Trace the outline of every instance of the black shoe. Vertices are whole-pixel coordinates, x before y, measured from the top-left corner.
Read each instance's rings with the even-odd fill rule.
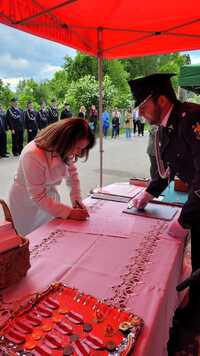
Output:
[[[1,157],[6,158],[10,157],[9,156],[9,154],[4,154],[2,155],[1,156]]]

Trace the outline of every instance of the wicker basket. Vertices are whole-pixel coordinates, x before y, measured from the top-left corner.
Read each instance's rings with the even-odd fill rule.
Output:
[[[30,267],[30,261],[29,242],[26,238],[19,236],[21,238],[22,242],[18,247],[10,249],[10,250],[0,253],[0,289],[5,288],[19,281],[23,277],[25,276],[27,271]],[[17,233],[14,226],[10,211],[8,207],[4,201],[0,199],[0,204],[3,209],[6,221],[11,222],[13,230]]]

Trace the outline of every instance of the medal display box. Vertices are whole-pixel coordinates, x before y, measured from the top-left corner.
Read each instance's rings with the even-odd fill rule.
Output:
[[[103,355],[124,356],[130,354],[133,350],[137,338],[143,326],[143,320],[134,314],[106,304],[92,296],[81,293],[76,289],[70,288],[60,283],[55,283],[42,293],[34,295],[26,304],[18,309],[6,323],[0,333],[0,354],[7,356],[14,356],[18,355],[29,356],[48,356],[52,355],[57,356],[66,355],[81,356],[85,356],[89,355],[94,356]]]

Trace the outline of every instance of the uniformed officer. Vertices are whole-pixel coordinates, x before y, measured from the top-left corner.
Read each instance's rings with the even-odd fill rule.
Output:
[[[9,154],[7,152],[7,129],[6,114],[2,107],[1,103],[0,106],[0,157],[9,157]]]
[[[61,113],[60,119],[72,118],[72,116],[73,116],[71,111],[70,109],[70,105],[67,103],[65,103],[64,106],[64,108]]]
[[[129,82],[135,101],[135,106],[139,106],[139,113],[151,124],[159,125],[156,136],[156,154],[158,170],[156,176],[151,180],[149,185],[145,191],[134,199],[133,203],[136,208],[140,209],[145,207],[154,197],[158,197],[167,186],[170,180],[174,179],[175,175],[179,177],[182,181],[189,183],[189,194],[187,202],[184,205],[177,221],[171,223],[168,233],[173,236],[182,236],[185,229],[191,229],[191,246],[192,272],[200,267],[200,166],[200,105],[189,103],[182,103],[177,100],[170,78],[175,74],[162,74],[160,73],[137,79]],[[190,306],[196,304],[200,301],[200,289],[197,283],[190,291],[189,296]]]
[[[27,131],[27,141],[29,142],[33,140],[37,134],[38,129],[37,118],[37,114],[35,110],[34,112],[32,100],[31,102],[30,99],[27,103],[27,110],[25,110],[24,115],[24,120],[25,128]]]
[[[51,101],[51,105],[50,105],[48,113],[49,115],[49,124],[53,123],[59,120],[59,113],[57,107],[56,99],[54,97]]]
[[[46,109],[46,105],[44,101],[41,104],[40,109],[37,114],[37,121],[39,130],[40,130],[48,126],[49,120],[49,115],[47,110]]]
[[[14,156],[19,156],[23,148],[23,140],[24,128],[23,111],[18,108],[18,99],[15,97],[11,99],[11,105],[6,114],[6,118],[8,125],[8,126],[12,133],[12,152]]]

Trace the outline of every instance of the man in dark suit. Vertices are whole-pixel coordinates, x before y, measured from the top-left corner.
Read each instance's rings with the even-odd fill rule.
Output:
[[[0,103],[0,157],[9,157],[9,154],[7,154],[7,129],[6,114],[3,109]]]
[[[200,167],[200,105],[189,103],[181,103],[177,99],[170,79],[174,74],[168,74],[160,73],[137,79],[129,82],[135,101],[135,106],[139,107],[140,115],[144,116],[149,123],[159,126],[156,135],[156,156],[158,169],[156,174],[145,191],[134,199],[133,203],[136,208],[140,209],[144,208],[154,197],[158,197],[176,175],[184,182],[188,183],[189,187],[189,194],[188,199],[182,209],[178,220],[171,223],[168,232],[171,236],[183,236],[187,229],[191,229],[191,246],[192,272],[200,268]],[[190,289],[189,298],[189,308],[199,303],[200,299],[200,291],[199,282]]]
[[[51,104],[49,108],[48,114],[48,118],[49,122],[47,123],[51,124],[58,121],[59,119],[59,113],[57,107],[56,99],[54,97],[51,101]]]
[[[18,108],[18,99],[15,97],[11,99],[11,105],[6,114],[6,121],[7,119],[8,126],[12,133],[12,152],[14,156],[19,156],[23,148],[24,122],[23,115],[23,111]]]
[[[37,117],[37,113],[33,108],[33,104],[31,100],[30,99],[27,103],[27,110],[25,110],[24,115],[24,124],[27,131],[27,141],[29,142],[33,140],[37,134],[38,128]]]
[[[46,105],[44,101],[41,104],[40,109],[37,114],[37,122],[39,130],[40,130],[48,126],[49,120],[49,115],[47,110],[46,109]]]
[[[67,103],[65,103],[64,106],[64,108],[61,113],[60,119],[63,119],[72,118],[72,116],[73,116],[71,111],[70,109],[70,105]]]

